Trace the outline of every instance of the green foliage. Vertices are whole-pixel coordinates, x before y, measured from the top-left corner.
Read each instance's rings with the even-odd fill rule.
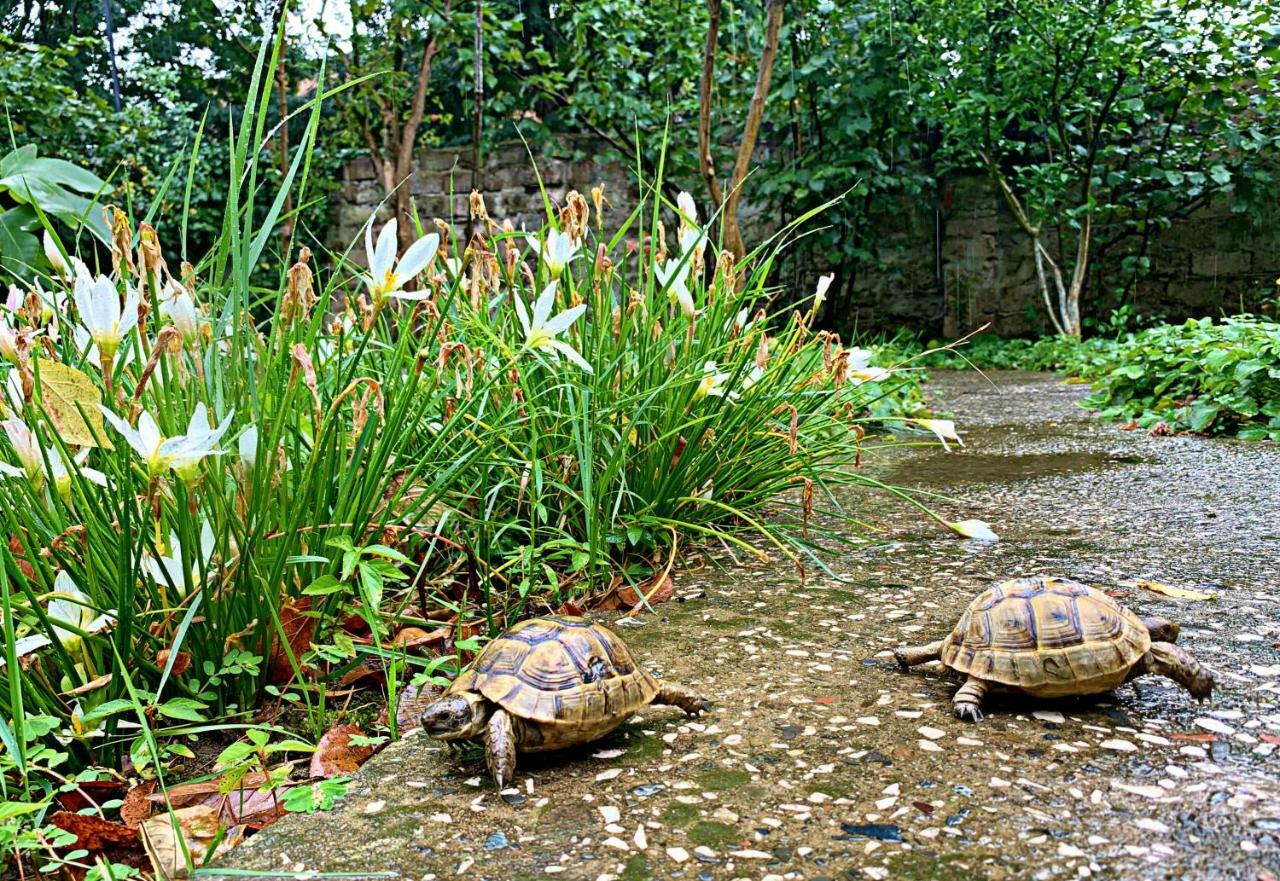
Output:
[[[1162,422],[1169,430],[1280,441],[1280,322],[1239,315],[1219,321],[1207,318],[1176,325],[1164,325],[1137,332],[1116,346],[1106,370],[1098,372],[1094,391],[1085,404],[1099,410],[1104,418],[1135,421],[1139,427],[1150,429]]]
[[[29,279],[33,274],[43,250],[37,232],[41,227],[41,214],[61,219],[75,234],[83,227],[103,241],[107,240],[108,232],[95,199],[107,186],[94,175],[66,161],[39,156],[35,145],[25,145],[0,157],[0,269]]]

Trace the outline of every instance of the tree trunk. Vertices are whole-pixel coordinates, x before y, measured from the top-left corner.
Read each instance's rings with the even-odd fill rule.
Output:
[[[739,225],[738,208],[763,118],[777,52],[785,0],[768,0],[766,32],[758,68],[756,84],[749,108],[722,216],[722,231],[723,245],[739,258],[744,257],[745,249]]]
[[[715,54],[722,15],[722,0],[708,0],[709,20],[699,92],[700,106],[698,132],[698,150],[700,171],[706,182],[713,205],[713,210],[718,211],[723,204],[723,196],[719,183],[711,150],[711,97],[714,81]]]

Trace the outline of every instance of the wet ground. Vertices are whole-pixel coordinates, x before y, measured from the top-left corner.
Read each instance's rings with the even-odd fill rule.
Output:
[[[953,411],[967,445],[963,451],[914,450],[875,465],[890,481],[951,496],[934,506],[950,519],[985,518],[1003,538],[993,545],[961,540],[925,525],[910,511],[875,501],[870,517],[893,541],[833,559],[834,577],[811,577],[803,584],[781,564],[681,573],[679,590],[703,589],[706,597],[666,605],[621,631],[650,669],[698,688],[715,702],[706,716],[690,721],[673,708],[650,708],[606,742],[522,764],[514,789],[497,794],[477,757],[450,757],[424,736],[412,736],[369,761],[339,811],[287,818],[235,851],[228,864],[242,870],[388,873],[411,879],[769,879],[1259,879],[1280,875],[1280,521],[1280,451],[1273,445],[1153,437],[1094,422],[1076,406],[1084,391],[1042,374],[938,375],[931,387],[935,408]],[[1219,687],[1212,702],[1199,705],[1167,679],[1144,678],[1099,702],[996,702],[977,727],[949,714],[954,683],[929,666],[901,673],[887,654],[894,645],[928,641],[944,634],[973,595],[995,580],[1026,574],[1059,574],[1114,591],[1138,612],[1177,618],[1183,626],[1180,642],[1215,671]],[[1135,585],[1142,579],[1217,595],[1213,600],[1173,600]]]

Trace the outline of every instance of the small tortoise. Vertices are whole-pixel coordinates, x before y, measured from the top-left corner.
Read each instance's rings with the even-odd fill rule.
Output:
[[[528,619],[500,635],[481,651],[470,668],[458,676],[442,696],[426,708],[421,719],[427,735],[442,740],[484,740],[488,767],[501,789],[514,778],[517,752],[549,751],[592,741],[608,734],[649,703],[673,705],[692,715],[704,709],[704,700],[686,686],[660,681],[638,666],[626,644],[611,630],[576,617],[552,616]]]
[[[1102,592],[1071,580],[1048,578],[1018,578],[993,586],[973,600],[952,632],[943,640],[923,646],[896,648],[894,655],[902,668],[938,659],[944,667],[968,677],[953,697],[955,716],[981,722],[981,703],[988,690],[1015,691],[1039,698],[1101,694],[1143,674],[1160,674],[1174,680],[1199,700],[1210,696],[1214,681],[1211,672],[1176,644],[1178,625],[1162,618],[1141,618]]]

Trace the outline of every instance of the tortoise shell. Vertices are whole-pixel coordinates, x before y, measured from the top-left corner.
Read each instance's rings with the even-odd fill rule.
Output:
[[[661,689],[657,681],[637,664],[626,644],[611,630],[575,617],[549,616],[526,620],[507,630],[482,650],[470,668],[456,679],[447,692],[477,692],[517,718],[540,725],[547,747],[591,740],[608,732],[651,701]]]
[[[961,673],[1043,697],[1098,693],[1117,687],[1151,646],[1149,631],[1141,619],[1101,591],[1070,580],[1046,578],[1020,578],[997,584],[974,599],[942,646],[941,661],[946,666]]]

